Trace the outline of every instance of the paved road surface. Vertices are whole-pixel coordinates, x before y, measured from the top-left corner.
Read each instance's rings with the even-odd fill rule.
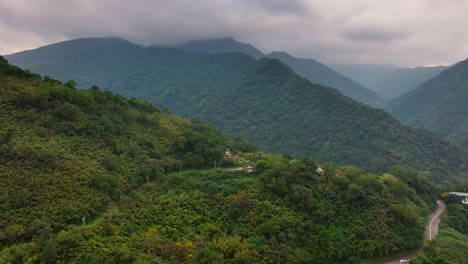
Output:
[[[440,221],[440,216],[443,212],[445,209],[445,205],[443,201],[438,199],[437,204],[437,208],[429,217],[425,233],[425,241],[434,239],[438,233],[438,229]],[[401,259],[407,260],[407,263],[409,263],[409,260],[414,257],[423,250],[421,248],[418,252],[402,257],[395,259],[372,263],[375,264],[399,264]]]

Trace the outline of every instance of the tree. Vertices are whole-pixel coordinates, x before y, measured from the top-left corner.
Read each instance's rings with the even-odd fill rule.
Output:
[[[18,241],[25,233],[26,232],[24,226],[22,226],[24,225],[15,224],[8,226],[4,231],[4,239],[8,242],[10,243],[14,243]]]
[[[72,80],[68,80],[68,81],[64,83],[64,86],[69,87],[67,88],[75,89],[77,84],[76,81]]]
[[[49,243],[45,248],[42,253],[42,257],[45,262],[48,263],[55,263],[57,259],[58,253],[58,251],[55,245],[56,244]]]
[[[73,121],[79,118],[83,114],[80,108],[77,106],[73,104],[66,102],[65,103],[58,107],[53,111],[54,116],[64,121]]]

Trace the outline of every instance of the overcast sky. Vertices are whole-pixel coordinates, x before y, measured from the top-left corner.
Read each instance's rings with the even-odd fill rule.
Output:
[[[198,39],[231,36],[240,41],[250,43],[266,53],[276,50],[285,51],[297,57],[313,58],[326,63],[374,63],[406,66],[450,64],[468,58],[468,0],[195,0],[0,0],[0,54],[8,54],[74,38],[98,36],[118,36],[139,44],[163,43],[168,44]]]

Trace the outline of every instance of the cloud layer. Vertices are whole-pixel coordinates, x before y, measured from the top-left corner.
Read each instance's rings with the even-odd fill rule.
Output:
[[[118,36],[140,44],[162,43],[167,44],[199,39],[231,36],[241,41],[250,43],[265,52],[276,50],[286,51],[296,56],[313,58],[323,62],[340,63],[383,63],[410,66],[434,64],[449,64],[468,57],[468,35],[465,30],[468,23],[468,0],[392,0],[355,0],[351,1],[333,0],[287,0],[167,0],[103,0],[99,1],[89,0],[0,0],[0,54],[7,54],[73,38],[96,36]]]

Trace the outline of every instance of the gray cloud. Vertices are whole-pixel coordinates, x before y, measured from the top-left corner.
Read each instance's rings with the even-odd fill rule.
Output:
[[[237,0],[237,4],[244,5],[242,6],[247,6],[250,8],[255,8],[259,9],[264,10],[272,14],[303,14],[307,11],[308,7],[303,1],[297,0],[290,0],[286,1],[282,0]]]
[[[406,38],[407,36],[406,32],[389,31],[385,31],[381,29],[371,29],[362,28],[356,29],[350,31],[344,32],[342,36],[346,39],[357,41],[361,41],[380,42],[387,43],[392,41],[399,40]]]
[[[231,36],[241,41],[250,43],[263,51],[282,50],[299,57],[310,57],[323,62],[366,63],[389,63],[411,66],[431,64],[448,64],[468,57],[468,37],[464,31],[468,21],[468,0],[446,0],[442,1],[428,0],[356,0],[352,1],[332,0],[294,0],[289,1],[279,0],[140,0],[136,1],[126,0],[0,0],[0,54],[7,54],[73,38],[95,36],[118,36],[140,44],[162,43],[166,44],[198,39]]]

